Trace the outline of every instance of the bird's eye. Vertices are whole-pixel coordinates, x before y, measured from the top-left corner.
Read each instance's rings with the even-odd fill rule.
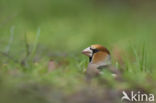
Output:
[[[93,49],[93,53],[96,53],[100,50],[97,49]]]
[[[100,50],[91,48],[89,49],[93,51],[93,54],[98,52]]]

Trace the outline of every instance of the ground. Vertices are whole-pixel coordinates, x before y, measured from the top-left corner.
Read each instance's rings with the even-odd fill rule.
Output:
[[[12,1],[8,0],[0,0],[0,92],[0,102],[7,103],[52,103],[116,103],[121,102],[122,91],[130,92],[131,91],[140,91],[143,93],[156,93],[156,82],[155,84],[156,76],[155,51],[156,25],[155,2],[144,1],[132,2],[114,2],[95,0],[83,0],[75,1],[77,0],[59,1],[55,0],[51,1],[34,0],[20,1],[16,0]],[[98,77],[93,79],[89,85],[85,79],[85,72],[88,62],[88,58],[81,54],[82,50],[92,44],[100,44],[106,47],[110,50],[112,58],[112,63],[114,66],[122,71],[122,77],[123,81],[118,81],[113,79],[109,72],[106,72]]]

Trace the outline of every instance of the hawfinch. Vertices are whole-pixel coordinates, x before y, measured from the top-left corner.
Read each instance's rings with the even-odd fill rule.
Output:
[[[95,44],[96,45],[91,45],[91,46],[87,48],[82,51],[83,54],[89,57],[89,62],[86,73],[87,75],[87,79],[91,79],[91,78],[96,76],[100,74],[101,69],[105,68],[109,68],[109,69],[112,73],[116,73],[111,75],[115,76],[117,73],[117,72],[113,67],[112,69],[111,62],[111,58],[109,50],[101,45]]]

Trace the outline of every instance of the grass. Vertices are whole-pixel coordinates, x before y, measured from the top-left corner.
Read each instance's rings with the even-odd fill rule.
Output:
[[[0,0],[0,9],[1,13],[0,18],[0,91],[0,102],[7,103],[29,103],[52,103],[50,102],[59,103],[92,103],[90,102],[99,103],[103,103],[103,101],[112,103],[116,103],[120,102],[122,90],[131,91],[129,90],[139,91],[156,94],[156,86],[155,82],[156,78],[155,73],[156,73],[155,66],[155,37],[156,15],[153,8],[155,8],[154,3],[147,2],[146,4],[142,3],[136,5],[124,4],[121,3],[115,4],[107,2],[102,3],[90,1],[89,0],[71,1],[70,2],[53,0],[54,1],[29,1],[18,1]],[[85,70],[89,59],[81,54],[81,50],[92,44],[101,44],[108,48],[111,52],[113,65],[123,70],[123,76],[124,82],[119,82],[113,79],[110,74],[106,72],[99,77],[94,79],[90,85],[87,84],[85,80]]]

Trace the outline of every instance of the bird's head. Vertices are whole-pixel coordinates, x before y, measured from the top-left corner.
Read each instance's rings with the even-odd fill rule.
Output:
[[[107,49],[101,45],[97,44],[93,45],[91,45],[91,46],[87,48],[82,51],[83,54],[89,57],[90,63],[95,64],[99,66],[106,66],[110,64],[111,64],[110,52],[107,50],[109,49]]]

